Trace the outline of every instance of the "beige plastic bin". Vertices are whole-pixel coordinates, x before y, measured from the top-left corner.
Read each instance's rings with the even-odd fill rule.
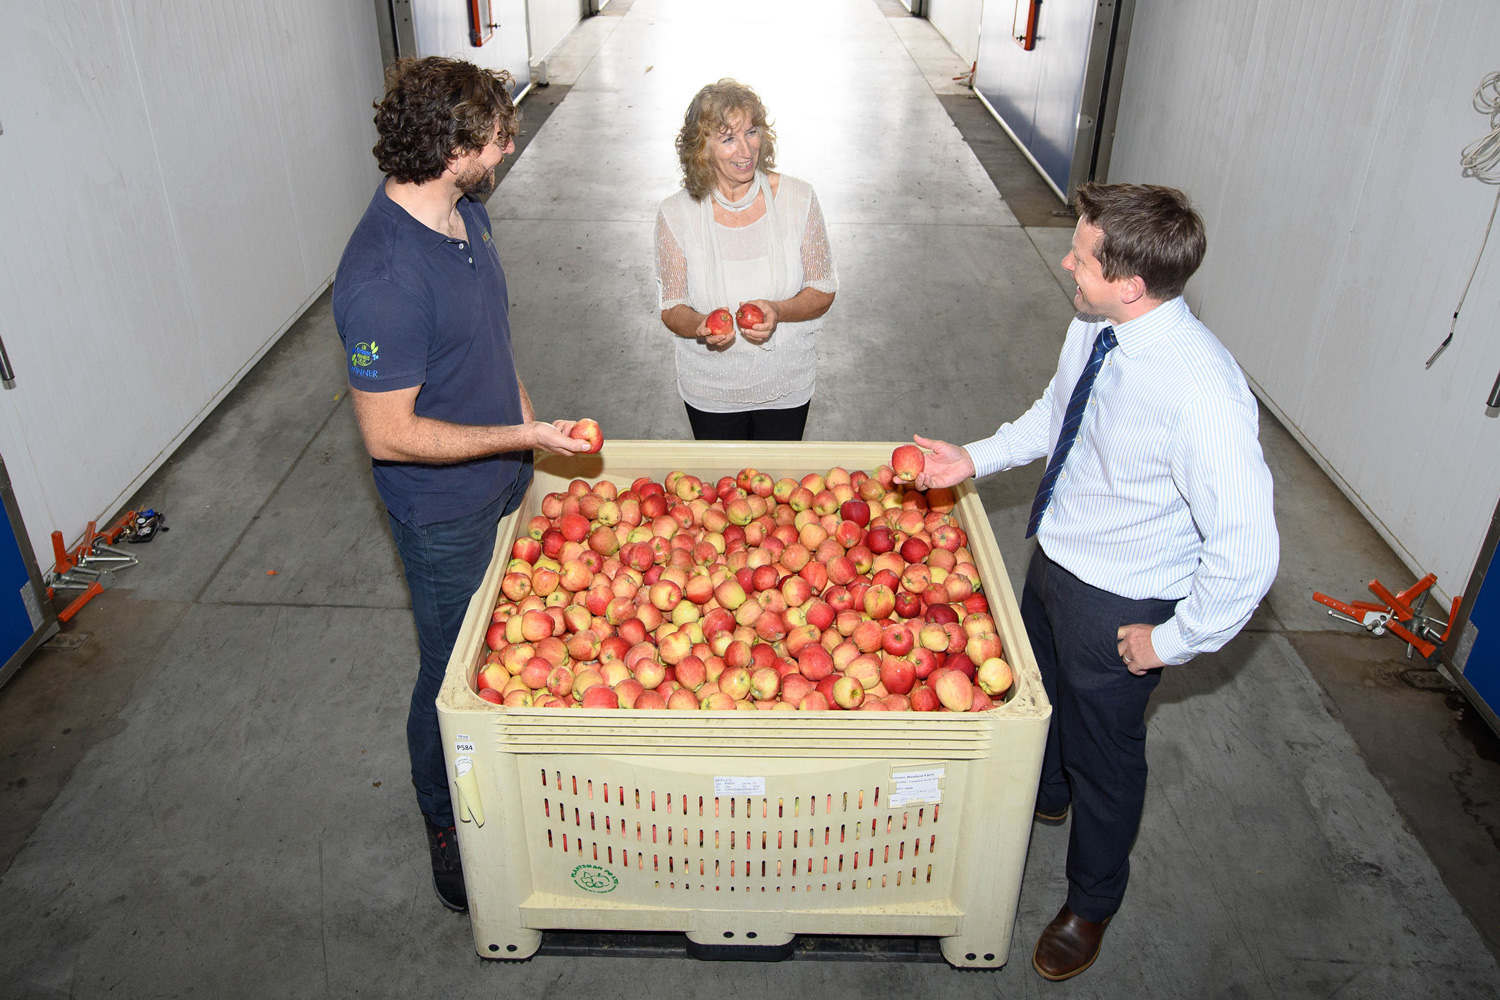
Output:
[[[1012,589],[977,495],[968,483],[958,488],[958,510],[1015,678],[1014,697],[987,713],[768,713],[507,709],[480,700],[471,688],[516,528],[539,512],[540,498],[575,479],[612,479],[623,486],[642,474],[659,480],[675,468],[711,480],[749,466],[778,477],[838,467],[872,470],[889,459],[894,443],[815,442],[792,444],[610,441],[598,455],[539,460],[534,484],[518,512],[501,524],[491,568],[468,610],[438,701],[477,953],[486,958],[524,959],[538,950],[542,930],[679,931],[701,945],[783,945],[799,934],[934,936],[952,966],[997,968],[1007,960],[1050,712]]]

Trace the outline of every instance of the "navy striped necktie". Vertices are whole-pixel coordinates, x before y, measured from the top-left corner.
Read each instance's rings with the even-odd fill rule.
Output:
[[[1075,441],[1093,385],[1107,353],[1118,344],[1112,327],[1106,326],[1099,333],[1095,340],[1092,352],[1068,402],[1058,441],[1038,488],[1033,504],[1025,537],[1030,538],[1035,535],[1050,500],[1062,467]]]

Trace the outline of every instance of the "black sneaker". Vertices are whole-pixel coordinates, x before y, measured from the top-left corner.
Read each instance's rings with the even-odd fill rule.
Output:
[[[466,891],[455,826],[439,827],[426,823],[435,890],[442,904],[452,911],[463,913],[468,909]]]

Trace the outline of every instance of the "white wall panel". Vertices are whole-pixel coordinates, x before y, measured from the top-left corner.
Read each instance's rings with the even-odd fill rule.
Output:
[[[526,6],[531,57],[534,61],[546,58],[551,52],[587,14],[587,0],[528,0]]]
[[[0,208],[0,327],[19,377],[16,390],[0,392],[0,442],[40,565],[52,565],[48,533],[58,528],[71,541],[91,519],[106,516],[161,463],[328,282],[344,242],[376,182],[370,104],[380,91],[379,47],[369,0],[216,5],[176,0],[34,3],[0,0]]]
[[[967,65],[972,65],[977,57],[983,0],[928,0],[925,16]]]
[[[132,7],[128,28],[137,63],[142,95],[151,115],[162,183],[169,204],[186,279],[187,309],[199,334],[180,357],[187,367],[172,376],[198,381],[194,394],[202,399],[227,380],[242,361],[228,350],[236,337],[254,329],[262,342],[275,333],[289,308],[301,300],[303,264],[290,190],[288,161],[278,111],[288,97],[267,56],[278,8],[238,4],[207,4],[192,0],[143,0]]]
[[[1458,150],[1489,129],[1469,100],[1483,73],[1499,68],[1500,5],[1484,0],[1337,0],[1319,5],[1257,0],[1232,5],[1163,0],[1137,4],[1110,179],[1169,183],[1188,190],[1207,219],[1210,250],[1203,269],[1188,287],[1189,301],[1234,353],[1264,396],[1415,570],[1434,571],[1448,593],[1462,590],[1500,491],[1500,422],[1484,414],[1484,395],[1500,367],[1500,342],[1492,325],[1500,284],[1494,240],[1477,276],[1454,344],[1429,372],[1422,364],[1443,335],[1474,257],[1496,189],[1459,176]]]
[[[50,549],[42,542],[54,527],[71,537],[152,455],[141,456],[132,440],[116,441],[121,426],[144,443],[188,421],[193,393],[159,393],[158,358],[173,356],[173,332],[191,328],[172,224],[128,39],[116,9],[81,2],[43,6],[10,2],[0,43],[0,94],[4,94],[4,135],[0,135],[0,193],[5,211],[0,231],[3,334],[17,374],[17,389],[0,392],[0,405],[13,412],[0,441],[40,565],[51,566]],[[91,512],[75,500],[85,497],[93,501]],[[105,482],[116,487],[100,497]]]
[[[308,290],[329,279],[353,227],[367,205],[380,176],[371,151],[374,144],[373,106],[383,91],[378,45],[367,3],[283,4],[288,41],[273,56],[276,75],[280,80],[280,128],[286,151],[285,182],[289,187],[305,267],[303,285]],[[312,87],[296,81],[317,81]],[[331,220],[348,220],[345,226]]]

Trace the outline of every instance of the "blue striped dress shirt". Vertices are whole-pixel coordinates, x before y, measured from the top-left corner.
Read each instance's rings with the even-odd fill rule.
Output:
[[[1173,618],[1153,629],[1152,644],[1162,661],[1175,665],[1222,646],[1244,626],[1276,575],[1280,543],[1274,519],[1271,476],[1258,443],[1258,406],[1234,358],[1177,296],[1130,322],[1113,324],[1119,347],[1109,353],[1097,378],[1078,436],[1063,468],[1037,537],[1051,559],[1088,583],[1123,597],[1178,600]],[[1068,400],[1104,322],[1079,318],[1069,326],[1055,375],[1040,398],[1019,419],[1001,426],[992,437],[966,445],[980,477],[1046,457],[1056,445]]]

